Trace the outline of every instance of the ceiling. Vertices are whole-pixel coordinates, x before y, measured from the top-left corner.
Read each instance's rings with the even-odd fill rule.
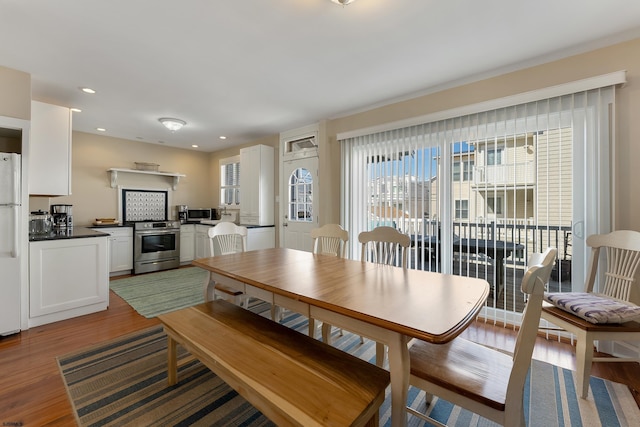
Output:
[[[640,0],[538,0],[534,2],[507,0],[358,0],[344,7],[327,0],[81,0],[0,0],[0,65],[32,74],[32,99],[83,110],[73,116],[73,130],[188,149],[214,151],[314,123],[589,50],[640,36]],[[187,121],[186,127],[172,134],[157,121],[161,117],[174,117]],[[89,95],[80,91],[80,87],[90,87],[98,93]]]

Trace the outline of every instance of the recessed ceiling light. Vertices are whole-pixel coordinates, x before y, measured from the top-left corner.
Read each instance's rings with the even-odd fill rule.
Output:
[[[96,128],[97,131],[102,132],[106,132],[106,129],[104,128]]]
[[[219,139],[224,140],[226,139],[226,136],[220,136]]]
[[[84,87],[80,89],[82,90],[82,91],[89,94],[95,94],[96,92],[96,91],[92,89],[87,87]]]
[[[194,144],[190,146],[192,146],[192,148],[198,148],[199,146],[195,144]]]
[[[75,112],[82,112],[82,110],[78,108],[70,108],[70,111]]]

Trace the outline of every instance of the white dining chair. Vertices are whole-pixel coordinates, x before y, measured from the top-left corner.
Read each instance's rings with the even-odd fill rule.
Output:
[[[321,254],[344,257],[345,251],[345,246],[349,238],[349,234],[343,227],[338,224],[326,224],[321,227],[311,230],[310,235],[313,241],[313,252],[317,254]]]
[[[210,255],[217,256],[243,252],[246,252],[248,231],[246,227],[237,225],[231,222],[221,222],[208,230]],[[248,306],[248,298],[245,297],[244,289],[240,289],[232,284],[228,284],[211,281],[207,281],[204,292],[205,296],[205,301],[210,301],[214,299],[224,299],[240,306]]]
[[[591,257],[584,292],[545,293],[545,303],[542,310],[542,318],[557,327],[541,329],[568,331],[576,337],[576,364],[578,393],[585,399],[588,395],[590,374],[592,362],[640,362],[640,347],[631,343],[640,341],[640,307],[629,300],[635,291],[640,295],[640,286],[636,278],[636,273],[640,263],[640,232],[628,230],[619,230],[606,234],[590,235],[585,242],[591,247]],[[594,341],[613,341],[627,352],[627,357],[602,355],[594,358]],[[593,289],[599,272],[603,274],[600,290]],[[606,253],[606,263],[600,263],[601,251]]]
[[[310,235],[313,241],[313,253],[332,256],[343,257],[345,252],[345,245],[349,238],[349,234],[343,227],[338,224],[326,224],[322,226],[311,230]],[[282,308],[272,305],[272,313],[271,311],[272,320],[282,320]],[[310,337],[315,337],[316,329],[315,319],[309,317],[308,333]]]
[[[379,226],[370,231],[360,232],[358,239],[361,244],[361,261],[400,266],[406,270],[408,263],[408,249],[410,245],[410,236],[402,233],[393,227],[385,226]],[[376,363],[379,367],[384,365],[386,351],[383,343],[376,343]],[[323,341],[330,344],[331,330],[331,325],[324,323],[322,327],[322,335]],[[364,340],[361,335],[361,342]]]
[[[513,356],[459,337],[445,344],[434,344],[419,340],[414,340],[409,350],[410,358],[410,385],[425,390],[427,405],[431,403],[434,395],[504,426],[525,426],[523,407],[524,385],[531,361],[540,319],[544,291],[552,270],[557,252],[556,248],[549,248],[539,257],[533,257],[538,263],[528,267],[521,282],[521,291],[528,296],[516,342]],[[407,412],[427,421],[434,422],[426,414],[407,406]]]

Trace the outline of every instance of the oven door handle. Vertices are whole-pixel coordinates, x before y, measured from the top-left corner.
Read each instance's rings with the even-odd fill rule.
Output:
[[[154,230],[141,230],[135,231],[135,234],[140,235],[147,235],[168,234],[174,234],[179,233],[179,229],[158,229]]]

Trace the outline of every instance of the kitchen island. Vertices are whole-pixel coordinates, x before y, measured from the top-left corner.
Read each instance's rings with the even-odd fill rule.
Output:
[[[29,283],[28,328],[104,310],[109,306],[108,240],[109,234],[83,227],[74,227],[67,229],[57,229],[47,234],[30,236],[29,251]]]

